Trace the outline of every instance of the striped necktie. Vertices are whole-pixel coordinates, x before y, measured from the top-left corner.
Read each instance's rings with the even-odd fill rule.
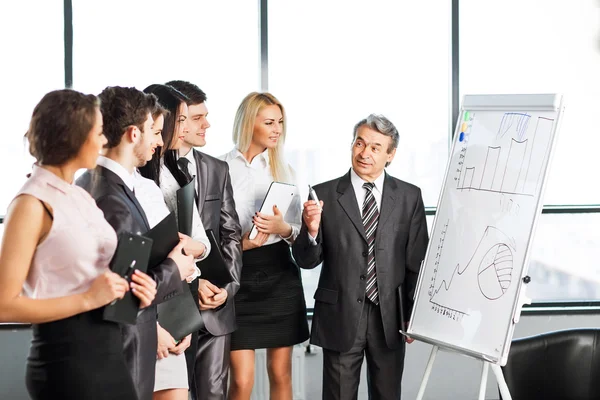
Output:
[[[372,191],[374,187],[374,183],[367,182],[362,186],[366,191],[366,195],[364,200],[362,212],[362,219],[365,230],[366,237],[368,245],[367,281],[366,288],[366,295],[368,299],[376,305],[379,303],[375,262],[375,258],[374,249],[376,233],[378,223],[379,213],[375,199]]]

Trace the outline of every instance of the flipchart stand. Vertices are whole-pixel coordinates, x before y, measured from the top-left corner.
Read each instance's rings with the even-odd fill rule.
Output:
[[[487,383],[488,372],[490,365],[498,383],[503,400],[513,400],[510,394],[500,367],[499,365],[491,363],[487,361],[482,361],[483,363],[480,385],[478,400],[485,400],[485,394]],[[429,359],[417,397],[417,400],[422,400],[424,395],[425,390],[437,353],[440,348],[436,345],[434,345],[431,352]]]
[[[485,360],[481,360],[483,364],[482,369],[478,399],[479,400],[485,400],[485,393],[487,385],[488,372],[490,367],[496,378],[502,398],[504,400],[512,400],[510,393],[500,366],[499,364],[489,362]],[[437,354],[440,349],[440,345],[433,345],[433,346],[419,390],[416,400],[423,400],[425,390]],[[531,299],[525,295],[526,284],[528,284],[531,280],[529,276],[526,276],[521,279],[525,285],[521,286],[517,308],[513,317],[513,324],[518,323],[523,304],[531,304]],[[446,350],[452,352],[457,352],[454,350],[441,348],[442,350]]]

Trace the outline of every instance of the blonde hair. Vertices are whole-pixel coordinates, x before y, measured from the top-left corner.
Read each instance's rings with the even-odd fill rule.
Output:
[[[233,141],[236,147],[241,153],[245,153],[249,148],[252,141],[256,117],[261,109],[267,106],[276,105],[280,108],[284,122],[279,140],[277,146],[268,150],[270,168],[274,181],[286,182],[291,179],[291,173],[283,158],[283,147],[286,136],[286,119],[284,107],[271,93],[264,93],[252,92],[245,97],[239,106],[235,116],[233,130]]]

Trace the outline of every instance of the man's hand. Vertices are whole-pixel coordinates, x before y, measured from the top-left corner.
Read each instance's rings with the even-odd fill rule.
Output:
[[[170,334],[170,333],[163,328],[157,323],[157,334],[158,338],[157,353],[157,359],[162,359],[168,357],[169,353],[169,350],[175,348],[177,344],[174,338]]]
[[[302,215],[303,215],[303,219],[307,227],[308,232],[315,240],[318,234],[321,218],[322,209],[324,205],[323,201],[320,201],[320,206],[313,200],[309,200],[303,204],[304,208]]]
[[[131,286],[132,292],[140,301],[140,309],[148,307],[154,301],[157,291],[156,286],[156,282],[149,276],[145,273],[141,271],[136,269],[131,277]]]
[[[181,276],[182,281],[195,272],[195,266],[194,259],[192,255],[184,255],[183,252],[184,247],[187,245],[187,239],[184,238],[177,244],[169,254],[168,257],[172,259],[176,264]]]
[[[201,278],[199,281],[199,287],[198,291],[199,295],[199,305],[201,310],[207,310],[214,309],[224,304],[227,299],[228,295],[227,291],[223,288],[219,288],[210,282]]]
[[[169,352],[173,354],[178,355],[182,354],[191,344],[191,334],[189,334],[174,347],[169,349]]]

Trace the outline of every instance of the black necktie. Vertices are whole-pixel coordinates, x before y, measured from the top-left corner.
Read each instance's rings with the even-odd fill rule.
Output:
[[[186,177],[189,183],[193,178],[189,170],[189,165],[192,163],[187,159],[188,158],[182,157],[177,160],[177,163],[180,169]]]
[[[182,172],[186,177],[187,181],[189,182],[193,180],[195,176],[192,176],[189,170],[189,167],[191,163],[191,161],[185,157],[180,157],[177,161],[177,163],[179,167]],[[199,200],[197,191],[195,189],[195,201],[197,205]]]
[[[366,191],[366,195],[363,204],[362,215],[362,219],[365,230],[366,237],[368,245],[368,261],[366,295],[368,299],[377,305],[379,303],[375,262],[374,247],[379,214],[376,201],[372,192],[375,184],[367,182],[362,186]]]

